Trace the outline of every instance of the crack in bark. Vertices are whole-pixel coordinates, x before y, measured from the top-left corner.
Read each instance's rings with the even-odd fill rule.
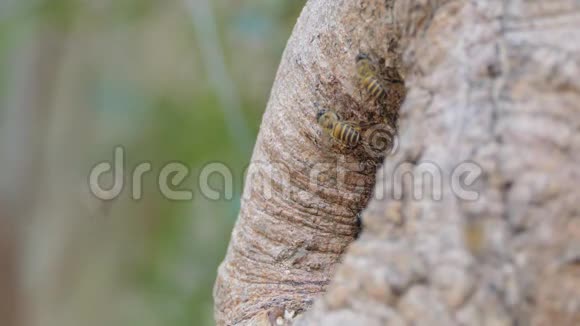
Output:
[[[533,27],[514,34],[511,27],[543,10],[534,3],[521,0],[480,2],[466,1],[400,1],[395,3],[396,28],[385,25],[389,1],[332,2],[313,0],[308,3],[284,54],[254,157],[283,160],[294,173],[290,182],[279,181],[273,202],[259,196],[242,209],[230,249],[216,283],[216,316],[219,324],[274,322],[289,310],[307,310],[338,268],[328,291],[295,325],[378,324],[486,325],[541,324],[553,317],[566,326],[580,323],[580,301],[574,311],[565,310],[580,293],[579,281],[570,264],[560,265],[574,235],[580,238],[580,223],[572,217],[580,215],[573,184],[580,177],[571,158],[580,150],[580,139],[574,136],[580,87],[573,77],[580,74],[580,65],[574,59],[580,52],[579,46],[565,42],[566,35],[576,35],[580,20],[571,20],[548,38]],[[402,69],[410,88],[401,119],[401,148],[387,160],[374,190],[385,188],[386,197],[371,201],[362,218],[365,231],[349,248],[340,267],[336,265],[358,229],[354,219],[349,223],[347,211],[356,215],[370,197],[374,169],[365,170],[346,179],[345,189],[336,190],[332,179],[324,181],[323,191],[307,198],[282,195],[284,185],[310,191],[307,173],[314,165],[307,161],[326,162],[343,154],[336,146],[326,148],[316,141],[320,134],[313,122],[314,109],[305,103],[319,102],[351,119],[375,119],[378,107],[366,104],[356,89],[350,63],[358,51],[372,49],[396,63],[404,50],[405,61]],[[454,197],[453,189],[445,188],[443,201],[412,199],[412,183],[403,182],[402,198],[392,198],[396,186],[389,179],[401,164],[411,162],[416,173],[426,161],[436,162],[445,175],[465,160],[480,164],[485,176],[474,185],[481,197],[470,203]],[[253,258],[240,248],[246,246],[259,248],[254,252],[269,255],[270,266],[252,265]],[[482,239],[471,244],[466,225],[473,222]],[[355,163],[365,159],[364,152],[354,150],[345,156]],[[565,11],[543,9],[547,20],[558,20],[551,13]],[[559,0],[549,4],[556,7],[569,5],[571,1]],[[392,48],[392,39],[402,33],[398,48]],[[345,160],[336,164],[339,171],[352,162]],[[256,284],[259,278],[268,279],[272,283]],[[431,96],[425,102],[423,89]],[[239,285],[237,280],[248,280],[247,284]],[[284,326],[293,322],[283,317]]]

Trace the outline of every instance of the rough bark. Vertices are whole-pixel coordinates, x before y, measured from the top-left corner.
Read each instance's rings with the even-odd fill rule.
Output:
[[[357,86],[355,58],[359,51],[382,53],[388,65],[396,63],[396,55],[387,55],[396,40],[384,1],[357,2],[353,1],[309,1],[296,25],[283,56],[257,141],[248,175],[240,214],[233,233],[227,256],[219,271],[215,287],[216,317],[218,324],[235,324],[246,322],[258,312],[286,307],[298,311],[308,307],[316,296],[323,292],[342,253],[359,231],[356,215],[366,205],[374,184],[376,165],[382,159],[366,146],[343,148],[325,140],[316,121],[316,114],[320,108],[334,109],[346,120],[372,122],[382,125],[383,119],[380,105],[368,100],[368,95]],[[372,141],[380,147],[381,130],[386,128],[369,128],[363,136],[366,142]],[[392,93],[391,99],[400,99],[401,95]],[[388,131],[383,140],[389,142]]]
[[[580,27],[580,3],[576,1],[395,1],[392,18],[389,13],[392,1],[337,1],[311,0],[306,6],[285,51],[252,160],[283,161],[293,177],[285,183],[262,170],[263,177],[276,181],[272,198],[249,196],[244,202],[226,259],[220,269],[215,288],[217,324],[288,323],[315,325],[450,325],[457,324],[480,325],[580,325],[580,194],[575,188],[580,179],[579,157],[580,83]],[[371,119],[378,109],[358,94],[351,69],[356,52],[372,50],[394,63],[400,51],[408,91],[399,122],[399,147],[379,171],[372,201],[363,214],[363,235],[341,256],[357,230],[351,213],[365,206],[375,179],[372,168],[347,179],[340,191],[300,197],[282,196],[287,186],[308,192],[308,184],[303,181],[314,163],[338,158],[342,154],[319,145],[312,101],[324,102],[356,120]],[[463,200],[451,180],[459,165],[482,173],[466,190],[478,192],[477,200]],[[441,190],[434,189],[434,181],[420,176],[424,171],[442,176]],[[313,299],[320,296],[315,305],[297,321],[292,312],[309,308]],[[345,157],[357,163],[366,157],[346,152]],[[416,179],[400,178],[402,169],[410,171]],[[246,194],[252,194],[254,179],[247,179]],[[414,197],[418,188],[426,186],[421,198]],[[357,192],[354,186],[363,180],[365,189]],[[339,159],[338,170],[349,168]]]

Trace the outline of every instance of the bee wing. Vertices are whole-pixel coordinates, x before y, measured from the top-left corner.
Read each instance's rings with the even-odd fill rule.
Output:
[[[386,67],[382,73],[381,75],[383,80],[390,83],[403,83],[403,79],[400,74],[396,67]]]
[[[346,121],[345,124],[348,124],[358,131],[362,131],[362,130],[370,127],[377,124],[376,122],[369,122],[371,121],[362,122]]]
[[[361,125],[363,124],[353,121],[354,120],[350,120],[346,121],[343,121],[343,124],[351,126],[354,129],[358,131],[362,130],[361,129]]]
[[[360,132],[364,131],[370,128],[379,126],[380,124],[381,126],[384,124],[371,121],[366,121],[356,122],[351,120],[349,121],[345,121],[344,124],[348,124],[356,130]]]

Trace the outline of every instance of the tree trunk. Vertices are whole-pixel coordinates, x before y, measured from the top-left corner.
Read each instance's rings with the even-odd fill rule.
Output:
[[[348,1],[310,0],[306,6],[287,45],[260,132],[246,184],[244,201],[225,261],[220,268],[215,288],[217,324],[379,325],[455,325],[580,325],[580,197],[574,186],[580,181],[580,138],[576,132],[580,122],[580,18],[579,1],[427,1]],[[406,77],[407,97],[400,111],[398,146],[375,176],[373,156],[366,150],[338,148],[324,143],[315,119],[317,102],[354,121],[376,121],[381,115],[381,106],[371,102],[357,84],[353,60],[360,51],[384,57],[387,65],[397,65]],[[357,233],[356,214],[371,199],[362,216],[362,235],[343,253]],[[318,175],[321,162],[332,162],[334,173]],[[390,100],[404,93],[390,87]],[[270,194],[255,186],[272,184]],[[314,174],[321,187],[309,181]],[[396,110],[396,100],[385,111]],[[372,133],[364,141],[372,142]]]

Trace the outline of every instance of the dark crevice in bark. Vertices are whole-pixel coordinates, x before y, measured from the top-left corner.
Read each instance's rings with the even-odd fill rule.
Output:
[[[399,62],[393,44],[397,44],[392,22],[388,22],[385,1],[341,1],[311,0],[306,5],[297,23],[283,56],[258,138],[252,161],[265,163],[253,165],[248,174],[242,207],[225,260],[220,268],[214,291],[216,303],[216,319],[218,324],[242,324],[257,320],[272,320],[272,312],[281,310],[303,311],[308,308],[316,297],[321,294],[332,276],[342,254],[360,231],[358,215],[371,197],[377,167],[382,161],[384,152],[375,150],[369,143],[377,136],[362,130],[363,145],[345,149],[336,142],[324,143],[323,131],[316,121],[317,112],[322,108],[336,111],[343,119],[359,123],[382,123],[385,107],[388,115],[383,134],[388,143],[396,128],[396,107],[390,103],[373,103],[365,90],[361,91],[355,67],[355,57],[361,52],[370,52],[384,58],[384,64],[393,65]],[[391,91],[391,101],[399,101],[405,85]],[[270,186],[271,193],[264,192],[263,185]]]
[[[292,173],[288,182],[273,177],[276,185],[273,199],[258,195],[243,206],[230,249],[216,283],[217,323],[292,323],[284,314],[308,309],[316,297],[327,291],[296,325],[380,324],[543,324],[552,317],[566,325],[575,325],[575,312],[565,310],[567,299],[578,297],[577,257],[569,243],[580,234],[578,199],[573,185],[580,176],[573,166],[578,152],[577,95],[580,91],[577,45],[563,41],[580,23],[564,12],[580,12],[577,2],[558,0],[546,8],[533,1],[401,1],[395,2],[396,24],[387,23],[389,1],[330,2],[313,0],[307,4],[283,58],[254,155],[256,159],[285,162]],[[387,159],[375,186],[375,165],[363,163],[383,161],[359,148],[350,151],[323,144],[315,121],[316,103],[356,122],[380,118],[380,108],[371,103],[357,87],[351,59],[362,51],[386,56],[386,62],[404,63],[400,68],[408,83],[410,95],[401,112],[401,143],[397,151]],[[471,187],[479,193],[477,201],[459,199],[453,189],[442,188],[442,200],[414,199],[414,188],[425,182],[392,181],[403,166],[418,174],[426,163],[434,163],[446,178],[461,163],[476,163],[484,173]],[[308,177],[316,162],[331,162],[338,172],[364,167],[345,178],[345,185],[338,187],[336,174],[323,175],[320,189],[313,191]],[[351,244],[358,231],[356,217],[375,191],[385,195],[371,200],[361,219],[364,229],[357,241]],[[305,198],[295,193],[286,196],[282,190],[289,186],[312,195]],[[267,278],[267,286],[252,282]],[[388,118],[394,129],[395,113]],[[257,254],[267,255],[266,259],[251,258]],[[527,22],[542,23],[537,29]]]

